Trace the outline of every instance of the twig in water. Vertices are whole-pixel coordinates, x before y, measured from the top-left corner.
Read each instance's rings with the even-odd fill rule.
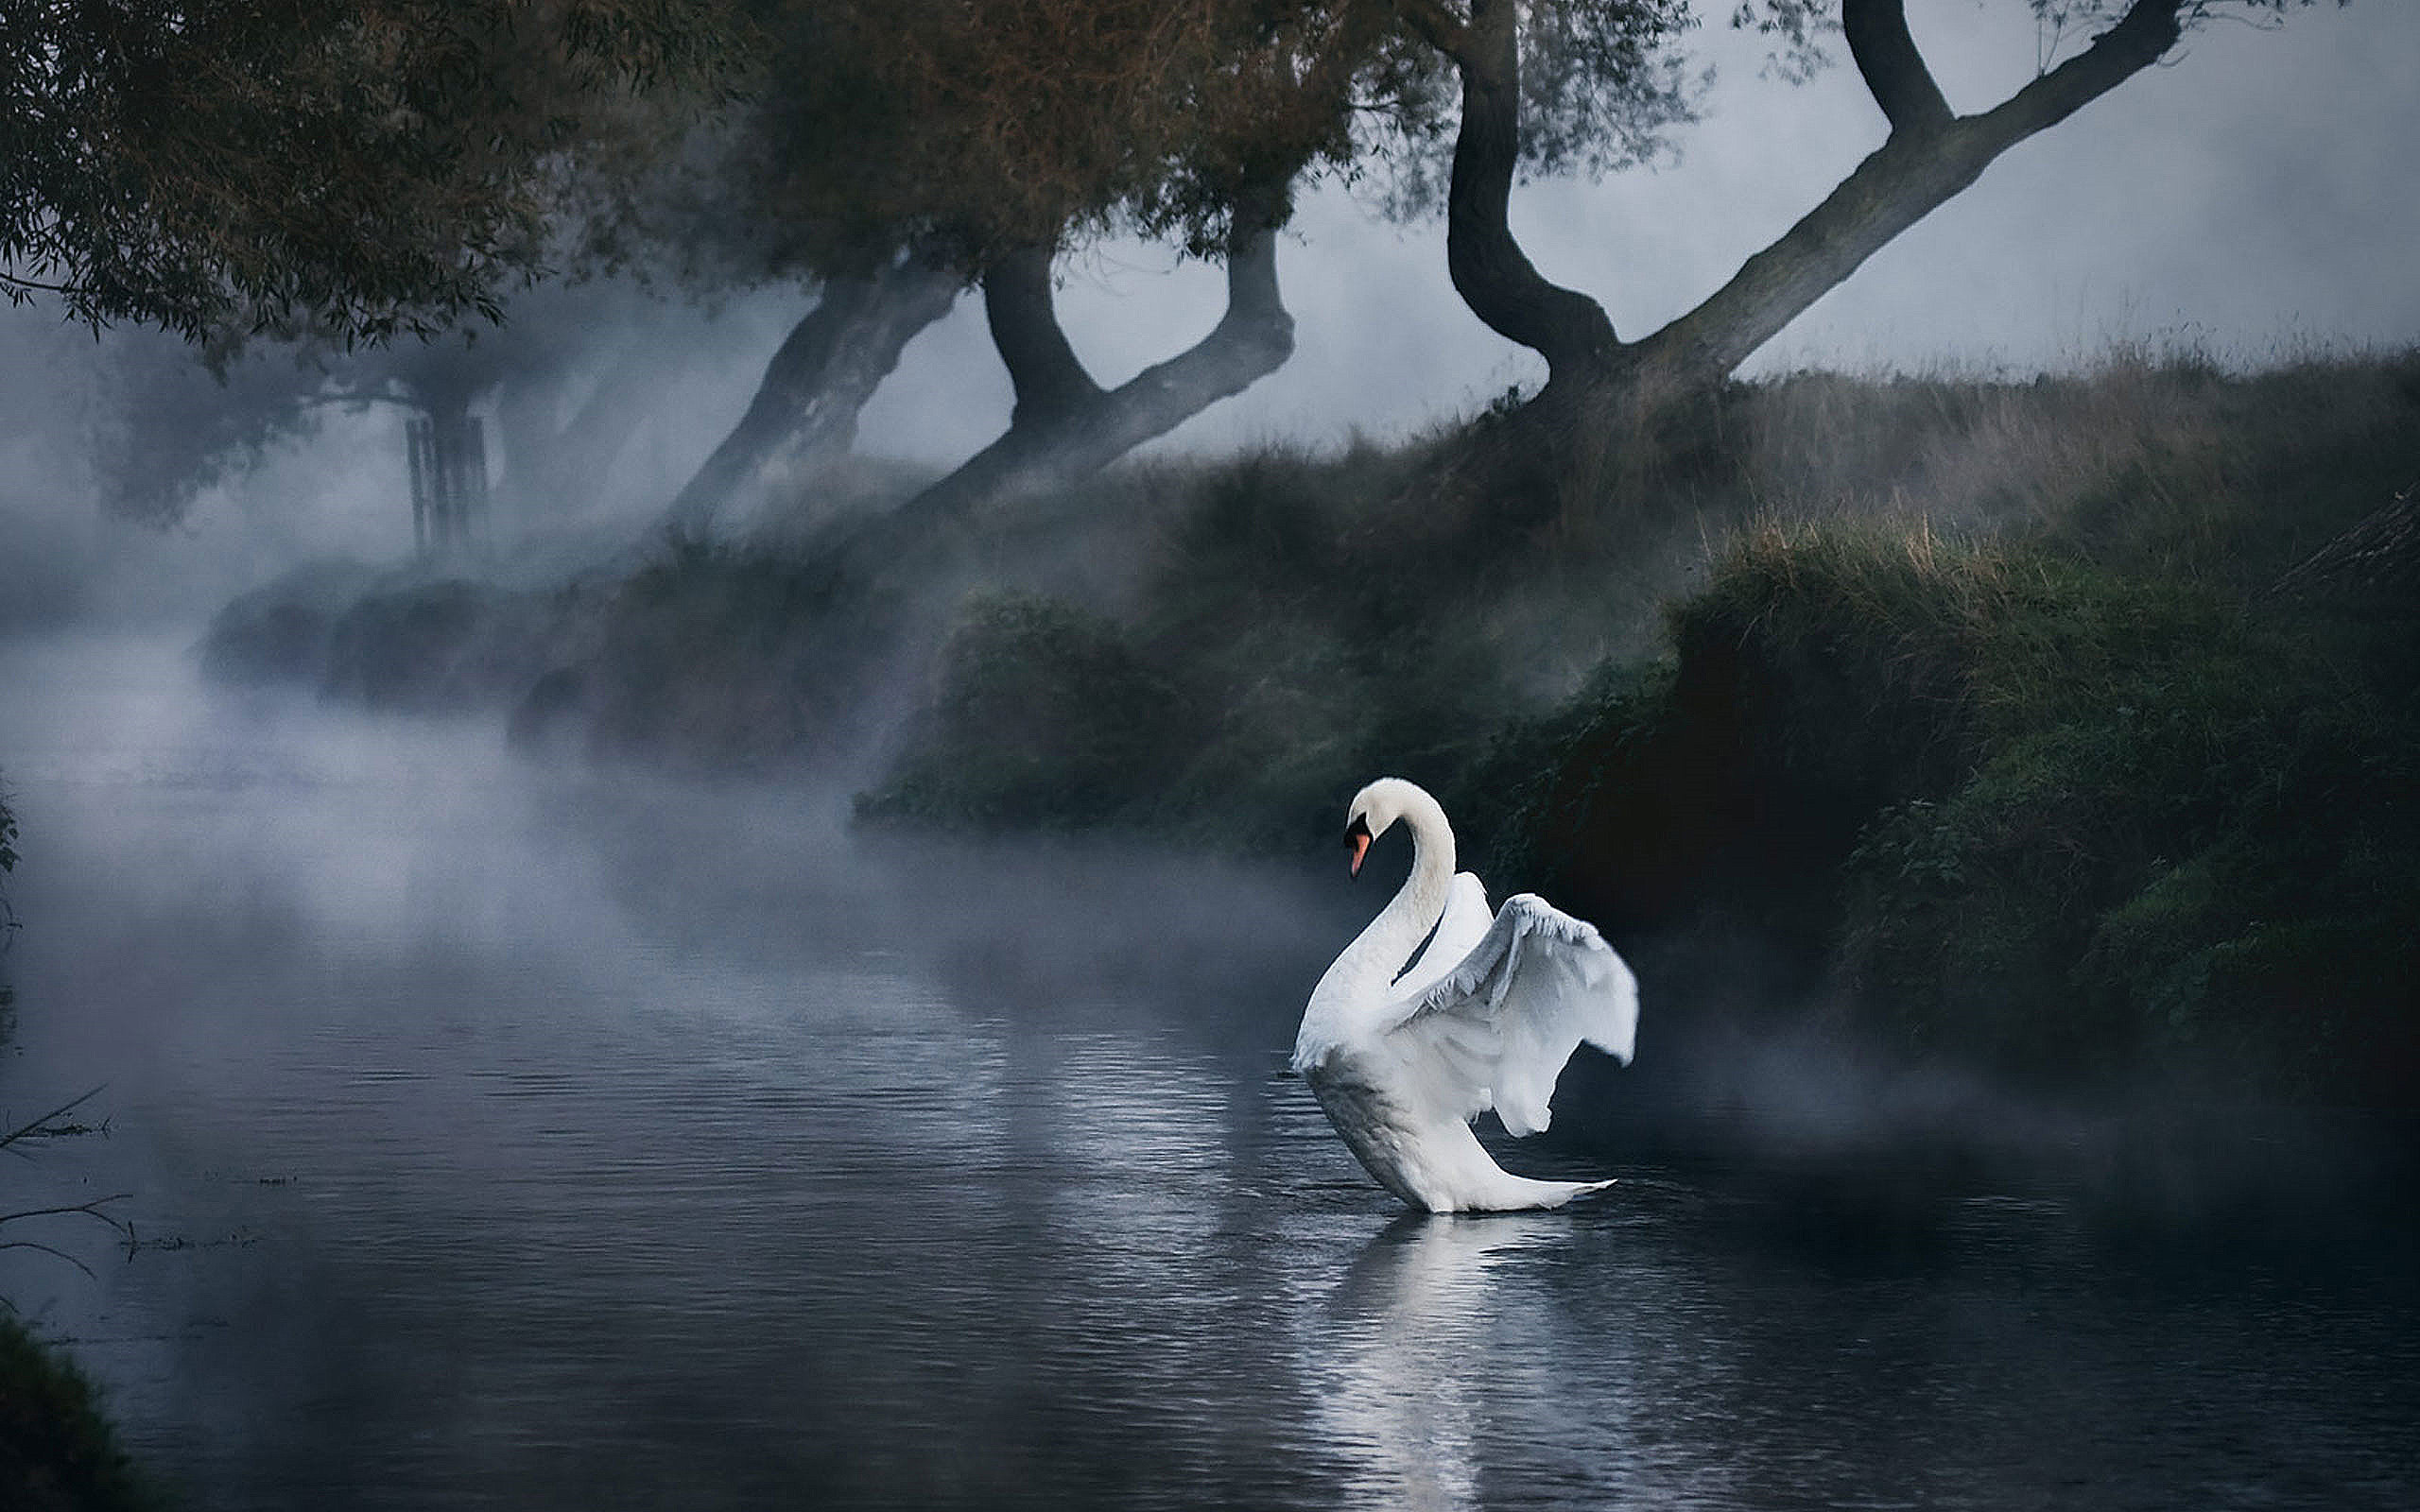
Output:
[[[0,1214],[0,1226],[26,1219],[46,1216],[80,1214],[99,1221],[125,1237],[130,1246],[134,1242],[134,1225],[104,1211],[107,1204],[128,1199],[132,1194],[118,1193],[78,1203],[18,1211]],[[0,1240],[0,1249],[31,1249],[67,1261],[89,1277],[94,1274],[89,1266],[76,1257],[51,1246],[31,1240]]]
[[[38,1137],[55,1137],[65,1134],[90,1132],[91,1127],[83,1125],[54,1125],[53,1122],[96,1095],[108,1085],[101,1084],[38,1117],[0,1136],[0,1149],[5,1149],[25,1139]],[[107,1121],[99,1126],[100,1131],[106,1132]]]

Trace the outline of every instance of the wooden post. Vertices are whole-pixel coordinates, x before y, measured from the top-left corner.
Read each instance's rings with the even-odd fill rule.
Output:
[[[416,548],[424,557],[467,545],[475,528],[484,529],[489,501],[483,422],[476,415],[429,415],[407,418],[406,431]]]
[[[418,554],[426,555],[431,548],[431,519],[433,491],[431,421],[424,416],[406,417],[406,446],[409,467],[415,548]]]

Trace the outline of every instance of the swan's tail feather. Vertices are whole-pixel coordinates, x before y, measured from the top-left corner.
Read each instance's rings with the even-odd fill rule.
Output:
[[[1591,1181],[1546,1183],[1556,1189],[1552,1195],[1541,1198],[1537,1205],[1543,1208],[1560,1208],[1575,1200],[1603,1192],[1616,1184],[1615,1178]]]
[[[1504,1186],[1479,1200],[1468,1203],[1461,1211],[1503,1212],[1559,1209],[1578,1198],[1602,1192],[1616,1185],[1616,1177],[1591,1181],[1544,1181],[1504,1174]]]

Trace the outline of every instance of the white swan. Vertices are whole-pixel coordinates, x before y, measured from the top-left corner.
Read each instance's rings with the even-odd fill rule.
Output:
[[[1371,841],[1401,819],[1413,835],[1412,872],[1392,901],[1332,964],[1310,995],[1292,1059],[1350,1149],[1376,1179],[1407,1203],[1434,1212],[1549,1209],[1613,1183],[1534,1180],[1496,1166],[1473,1133],[1469,1122],[1492,1106],[1514,1136],[1547,1128],[1550,1096],[1564,1062],[1582,1039],[1628,1063],[1634,1051],[1637,1008],[1634,977],[1595,928],[1529,894],[1514,895],[1491,918],[1484,888],[1472,873],[1456,874],[1453,833],[1437,800],[1412,782],[1385,777],[1364,788],[1352,801],[1347,837],[1357,876]]]

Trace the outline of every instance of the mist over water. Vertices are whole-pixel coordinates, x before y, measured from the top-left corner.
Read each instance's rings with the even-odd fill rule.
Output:
[[[384,715],[199,679],[189,648],[211,611],[299,563],[338,557],[400,570],[413,548],[400,412],[333,407],[203,491],[166,531],[128,524],[98,504],[124,368],[184,354],[0,311],[0,780],[21,822],[0,1111],[19,1120],[95,1086],[88,1133],[6,1162],[0,1211],[123,1192],[133,1245],[70,1219],[22,1230],[91,1264],[0,1250],[0,1294],[96,1378],[133,1453],[194,1508],[944,1506],[2407,1507],[2420,1503],[2420,1335],[2409,1155],[2282,1123],[2170,1145],[1959,1082],[1884,1075],[1818,1032],[1743,1040],[1649,998],[1635,1070],[1582,1057],[1546,1140],[1491,1144],[1523,1173],[1621,1177],[1610,1197],[1553,1215],[1441,1221],[1407,1215],[1356,1166],[1285,1064],[1305,993],[1403,864],[1350,890],[1317,834],[1313,872],[1091,843],[978,845],[853,831],[845,787],[712,784],[515,757],[494,713]],[[2265,35],[2228,26],[2008,160],[1873,261],[1750,364],[2029,370],[2089,366],[2114,343],[2202,349],[2226,366],[2420,334],[2409,247],[2411,9],[2366,0]],[[1436,223],[1395,224],[1331,188],[1308,195],[1280,260],[1299,348],[1286,368],[1155,443],[1147,455],[1409,435],[1541,375],[1452,296]],[[1802,91],[1756,75],[1755,45],[1710,34],[1730,88],[1681,163],[1599,185],[1525,185],[1513,223],[1544,271],[1600,297],[1626,336],[1693,305],[1875,145],[1881,124],[1844,66]],[[562,335],[532,410],[568,415],[614,361],[639,366],[650,401],[587,492],[504,501],[479,553],[439,568],[543,588],[633,546],[734,420],[810,295],[777,286],[698,307],[588,288],[497,338]],[[972,298],[917,339],[863,415],[858,450],[908,478],[951,467],[998,434],[1012,400]],[[1174,353],[1218,318],[1221,277],[1163,250],[1112,243],[1062,266],[1069,335],[1105,384]],[[1931,0],[1911,18],[1962,109],[2022,82],[2031,38]],[[1763,992],[1758,962],[1708,951],[1706,1001]],[[1069,597],[1118,574],[1080,562]]]
[[[1714,1160],[1568,1142],[1504,1153],[1518,1169],[1622,1176],[1612,1197],[1559,1214],[1461,1221],[1408,1217],[1354,1166],[1284,1062],[1304,991],[1370,902],[1333,879],[1092,846],[985,848],[851,833],[837,797],[527,766],[486,727],[378,717],[203,688],[173,642],[102,638],[9,644],[0,750],[29,840],[10,891],[26,927],[4,964],[19,998],[0,1103],[33,1111],[99,1082],[108,1135],[52,1142],[11,1173],[34,1197],[127,1191],[132,1255],[96,1229],[44,1230],[97,1275],[32,1254],[0,1255],[0,1288],[100,1378],[133,1449],[199,1507],[985,1505],[1167,1506],[2406,1505],[2420,1488],[2420,1333],[2407,1306],[2410,1247],[2387,1241],[2311,1252],[2113,1231],[2059,1181],[1826,1183],[1741,1156]]]

